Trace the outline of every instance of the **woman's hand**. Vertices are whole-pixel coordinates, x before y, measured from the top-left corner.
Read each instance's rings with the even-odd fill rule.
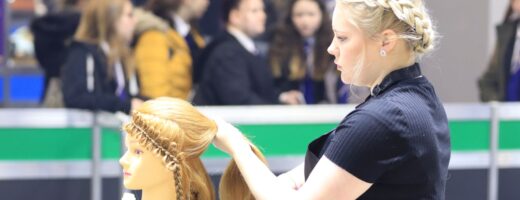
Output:
[[[233,155],[236,149],[242,148],[244,147],[249,148],[249,143],[246,139],[244,135],[235,127],[229,123],[221,119],[216,119],[215,121],[217,125],[218,130],[214,139],[213,140],[213,144],[219,149],[231,155]]]
[[[143,105],[143,100],[136,98],[132,98],[131,101],[131,111],[135,110],[140,106],[141,106],[142,103]]]
[[[280,94],[279,99],[280,102],[284,104],[290,105],[294,105],[305,104],[305,100],[302,93],[299,91],[295,90],[291,90],[291,91],[284,92]]]

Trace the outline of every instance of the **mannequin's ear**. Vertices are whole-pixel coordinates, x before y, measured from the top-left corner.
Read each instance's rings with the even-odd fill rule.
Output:
[[[395,31],[390,29],[387,29],[382,32],[381,33],[381,41],[380,45],[381,49],[383,49],[387,52],[391,52],[395,47],[397,43],[398,35]]]

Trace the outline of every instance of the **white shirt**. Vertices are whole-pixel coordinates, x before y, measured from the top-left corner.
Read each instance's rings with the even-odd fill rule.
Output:
[[[181,36],[186,37],[189,33],[191,29],[191,25],[188,23],[183,19],[179,16],[177,15],[173,15],[173,19],[175,24],[175,29]]]
[[[253,40],[240,30],[231,26],[228,26],[227,29],[228,32],[237,39],[240,44],[248,51],[253,54],[257,54],[257,50],[256,48]]]

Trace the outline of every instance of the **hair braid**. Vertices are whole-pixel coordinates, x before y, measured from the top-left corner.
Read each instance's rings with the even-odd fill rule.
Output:
[[[169,147],[170,150],[168,150],[158,143],[145,131],[138,125],[134,123],[127,124],[132,129],[137,130],[137,138],[143,138],[139,140],[146,144],[151,144],[154,153],[162,157],[163,161],[166,165],[167,169],[173,171],[174,175],[175,185],[177,197],[177,200],[184,200],[184,194],[182,184],[183,180],[181,170],[181,162],[184,158],[183,154],[177,151],[177,143],[173,142],[170,142]]]
[[[180,168],[178,164],[174,164],[173,167],[174,171],[173,169],[174,174],[175,184],[176,192],[177,196],[177,200],[182,200],[184,199],[184,195],[182,185],[182,177],[180,172]]]
[[[387,2],[390,7],[396,16],[396,17],[410,25],[421,38],[422,43],[414,48],[416,52],[422,53],[426,51],[432,44],[433,37],[432,32],[432,23],[423,10],[418,8],[411,0],[377,0],[383,2]]]
[[[218,130],[217,124],[212,120],[201,113],[188,102],[184,100],[165,97],[159,98],[147,101],[132,113],[132,122],[124,124],[123,129],[128,135],[132,139],[138,142],[140,146],[161,159],[167,171],[167,178],[172,176],[173,180],[170,179],[169,186],[177,195],[176,200],[204,199],[211,200],[217,199],[211,179],[200,157],[212,142]],[[230,161],[230,165],[223,174],[219,185],[221,199],[239,199],[241,200],[252,199],[252,195],[239,170],[234,161]],[[265,160],[260,151],[254,146],[254,153],[265,162]]]
[[[425,9],[420,7],[418,4],[414,4],[413,0],[344,0],[347,2],[361,2],[365,3],[368,7],[380,7],[391,10],[398,19],[404,22],[410,26],[413,30],[416,35],[421,41],[413,47],[415,52],[420,53],[424,53],[429,50],[433,48],[433,43],[435,36],[432,26],[432,22],[425,11]]]

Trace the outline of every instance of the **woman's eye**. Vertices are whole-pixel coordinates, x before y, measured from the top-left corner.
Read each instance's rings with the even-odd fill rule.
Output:
[[[338,41],[342,42],[348,39],[345,37],[341,37],[337,36],[336,39],[337,37]]]
[[[143,152],[140,150],[134,150],[134,153],[137,155],[141,155]]]

